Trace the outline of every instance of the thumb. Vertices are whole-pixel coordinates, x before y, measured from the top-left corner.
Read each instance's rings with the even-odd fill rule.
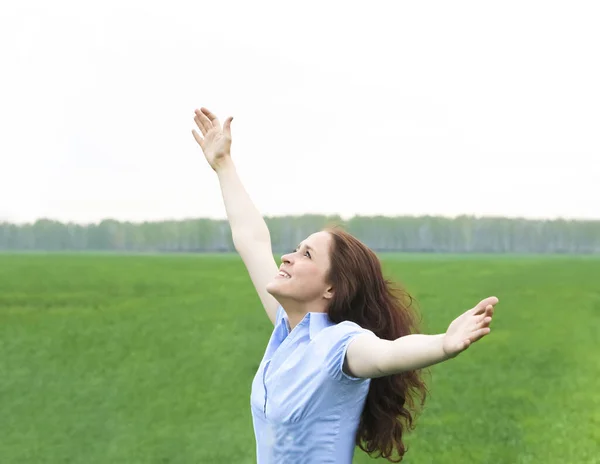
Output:
[[[225,135],[229,138],[231,138],[231,123],[233,119],[233,117],[228,117],[224,123],[223,127],[223,131]]]

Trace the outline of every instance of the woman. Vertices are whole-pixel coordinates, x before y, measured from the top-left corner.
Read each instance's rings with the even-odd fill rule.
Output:
[[[235,247],[243,260],[268,316],[275,326],[262,361],[252,384],[251,405],[258,463],[351,463],[356,444],[370,454],[380,455],[392,461],[395,453],[399,461],[404,454],[403,431],[412,427],[414,409],[413,394],[420,395],[422,405],[425,398],[425,385],[419,375],[419,369],[450,359],[490,332],[489,327],[497,297],[486,298],[452,322],[444,335],[417,335],[416,319],[404,292],[395,289],[383,276],[379,260],[374,253],[357,239],[341,230],[332,228],[312,234],[291,253],[284,255],[279,269],[274,261],[268,228],[243,187],[230,156],[232,118],[227,118],[222,129],[217,118],[208,109],[195,110],[195,121],[202,134],[192,131],[208,162],[218,176]]]

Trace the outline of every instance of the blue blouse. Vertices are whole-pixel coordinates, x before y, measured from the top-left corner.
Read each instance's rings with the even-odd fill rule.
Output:
[[[355,335],[371,332],[350,321],[334,324],[325,313],[307,313],[300,323],[290,332],[288,316],[280,305],[277,312],[275,326],[262,361],[252,383],[251,408],[256,442],[257,464],[336,463],[344,464],[352,462],[356,433],[370,384],[370,379],[355,378],[344,373],[342,369],[347,347]]]

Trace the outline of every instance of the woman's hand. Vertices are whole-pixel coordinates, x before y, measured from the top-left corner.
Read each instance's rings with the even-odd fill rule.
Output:
[[[454,320],[450,325],[447,330],[443,340],[443,349],[445,354],[450,358],[457,356],[459,353],[465,350],[473,343],[490,333],[489,325],[491,323],[494,307],[498,302],[498,298],[494,297],[488,297],[480,302],[473,308],[467,311]]]
[[[222,129],[216,116],[204,107],[199,110],[196,108],[194,120],[201,132],[203,137],[198,134],[196,130],[192,130],[193,136],[202,149],[206,159],[211,167],[216,171],[230,159],[230,150],[232,141],[231,134],[231,122],[233,117],[227,118]]]

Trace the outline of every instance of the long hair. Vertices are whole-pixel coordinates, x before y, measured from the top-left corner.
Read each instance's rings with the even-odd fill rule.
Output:
[[[413,299],[405,290],[384,278],[380,262],[375,253],[353,236],[337,227],[329,227],[325,229],[333,237],[330,257],[331,265],[328,278],[334,289],[334,294],[328,309],[329,318],[335,323],[350,320],[371,331],[381,339],[392,340],[418,332],[418,317],[413,305]],[[364,451],[374,457],[382,457],[392,462],[400,462],[407,450],[402,438],[405,432],[414,429],[417,410],[424,405],[427,389],[419,371],[407,371],[399,374],[372,379],[364,408],[362,412],[355,443]],[[394,450],[398,456],[394,459]]]

